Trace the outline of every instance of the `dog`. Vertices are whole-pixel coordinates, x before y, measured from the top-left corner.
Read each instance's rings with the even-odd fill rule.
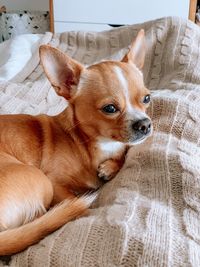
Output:
[[[36,116],[26,115],[0,115],[0,122],[0,255],[10,255],[21,251],[40,240],[66,223],[84,214],[95,198],[95,192],[104,182],[114,178],[123,165],[128,148],[145,140],[152,133],[152,123],[146,112],[150,99],[150,91],[144,86],[142,70],[145,58],[145,38],[144,31],[140,30],[126,55],[121,61],[104,61],[86,68],[81,64],[57,49],[47,45],[42,45],[39,50],[41,62],[48,78],[57,93],[68,101],[68,106],[63,112],[55,116],[40,115]]]

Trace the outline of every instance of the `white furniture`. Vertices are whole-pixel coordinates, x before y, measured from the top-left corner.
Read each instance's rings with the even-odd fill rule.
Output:
[[[188,18],[192,8],[195,10],[197,0],[168,0],[166,1],[156,0],[99,0],[101,1],[94,0],[50,0],[50,11],[52,14],[52,31],[59,32],[71,30],[90,30],[99,31],[111,28],[110,24],[115,24],[120,25],[140,23],[146,21],[166,16],[179,16],[184,18]]]

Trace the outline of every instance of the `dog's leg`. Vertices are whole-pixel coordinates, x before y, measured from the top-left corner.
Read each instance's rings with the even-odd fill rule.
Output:
[[[129,147],[130,146],[126,146],[125,148],[121,150],[121,151],[117,156],[116,158],[111,158],[106,160],[99,165],[97,172],[98,177],[103,180],[106,181],[108,181],[115,177],[118,172],[122,167],[124,163],[127,151]]]
[[[100,164],[98,168],[98,177],[103,180],[106,181],[110,180],[115,177],[120,168],[119,164],[117,163],[119,162],[112,159],[108,159],[110,160],[107,160]]]
[[[15,158],[5,153],[0,153],[0,231],[16,227],[31,221],[45,213],[50,206],[53,196],[53,192],[52,185],[48,178],[38,169],[34,166],[26,165],[19,161]]]
[[[67,187],[63,186],[64,185],[57,183],[53,183],[52,181],[54,191],[54,195],[51,205],[52,203],[52,206],[56,205],[64,200],[69,199],[67,200],[72,200],[76,199],[76,198],[75,194],[74,194],[68,190],[67,191]]]

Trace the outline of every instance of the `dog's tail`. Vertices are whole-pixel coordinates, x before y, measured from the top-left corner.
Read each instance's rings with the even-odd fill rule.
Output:
[[[49,211],[39,218],[31,222],[17,228],[4,231],[0,233],[0,256],[9,255],[19,252],[27,248],[27,247],[36,243],[50,233],[56,230],[66,223],[85,213],[89,207],[96,197],[98,193],[91,193],[93,194],[86,195],[71,201],[67,200],[62,202],[51,210]]]

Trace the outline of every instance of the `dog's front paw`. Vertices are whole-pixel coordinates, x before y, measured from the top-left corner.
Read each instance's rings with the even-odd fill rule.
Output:
[[[98,177],[103,180],[106,181],[108,181],[115,177],[120,168],[118,162],[111,159],[109,160],[107,160],[99,165],[97,172]]]

